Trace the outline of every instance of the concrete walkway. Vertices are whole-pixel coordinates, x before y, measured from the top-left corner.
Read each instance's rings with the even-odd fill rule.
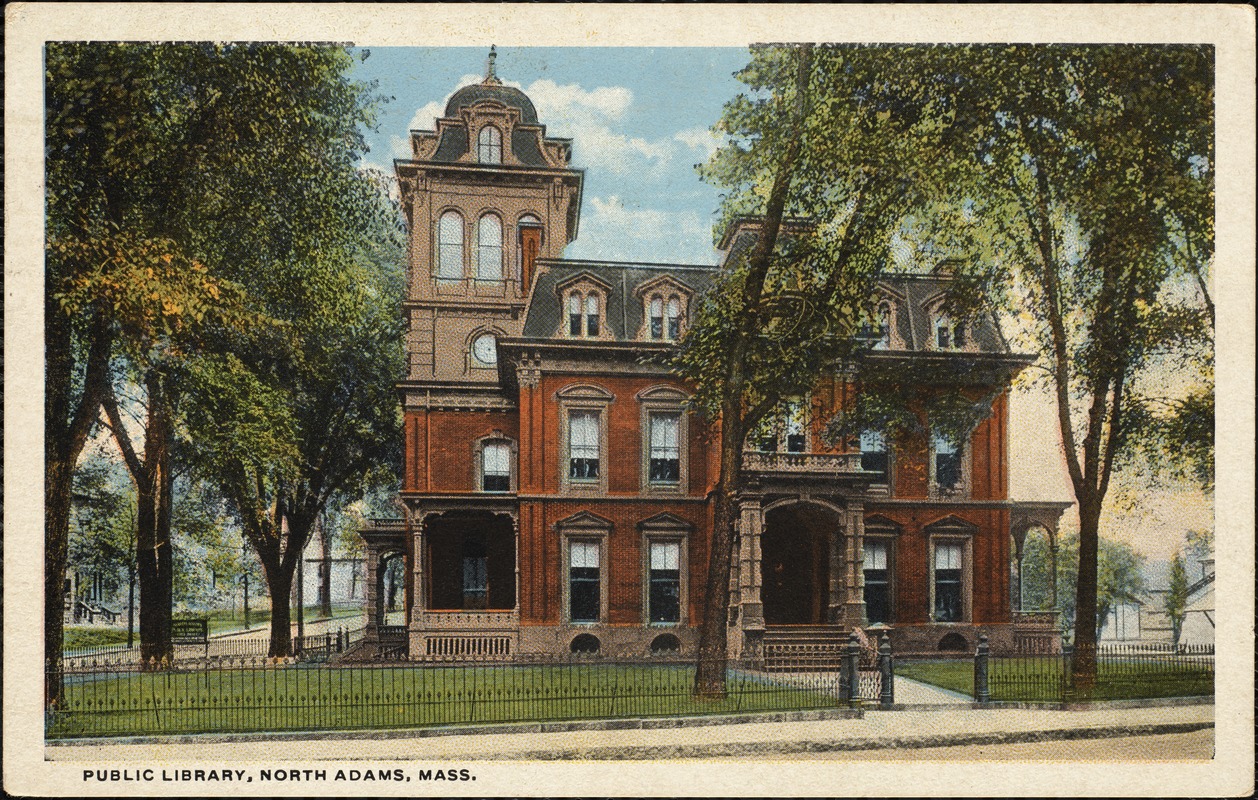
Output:
[[[954,706],[934,710],[866,711],[863,717],[721,724],[702,719],[699,724],[657,728],[638,720],[636,728],[598,729],[576,726],[527,724],[493,728],[471,734],[454,729],[305,734],[173,736],[159,742],[50,742],[45,748],[45,759],[66,762],[177,758],[201,761],[267,761],[275,758],[279,741],[288,757],[307,759],[366,760],[527,760],[532,761],[686,759],[738,756],[754,760],[756,755],[899,749],[909,758],[920,748],[1169,734],[1213,729],[1214,705],[1173,705],[1154,707],[1109,707],[1070,711],[1031,709],[976,709]],[[624,719],[617,724],[632,725],[636,721]]]
[[[970,705],[974,701],[969,696],[935,686],[899,676],[894,676],[894,696],[896,704],[907,705],[941,705],[945,706]]]

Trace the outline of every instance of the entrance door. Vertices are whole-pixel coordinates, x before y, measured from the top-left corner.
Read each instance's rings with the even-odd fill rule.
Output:
[[[836,536],[839,520],[837,515],[825,508],[809,504],[800,504],[772,510],[767,514],[761,540],[762,598],[765,622],[769,625],[805,625],[825,624],[829,590],[829,538],[834,530]]]

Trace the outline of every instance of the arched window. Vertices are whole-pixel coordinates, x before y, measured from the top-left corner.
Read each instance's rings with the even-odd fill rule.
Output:
[[[877,323],[875,332],[878,337],[873,346],[873,350],[886,350],[890,349],[891,308],[889,303],[884,302],[879,305],[877,312]]]
[[[592,337],[598,336],[600,331],[600,322],[599,299],[596,294],[588,294],[585,299],[586,329],[586,335]]]
[[[463,219],[456,211],[448,211],[440,217],[438,228],[438,277],[442,279],[461,279],[463,275]]]
[[[669,299],[667,306],[666,319],[667,338],[671,340],[679,339],[681,331],[680,304],[678,298],[674,297]]]
[[[498,129],[489,125],[481,128],[478,137],[478,162],[485,164],[500,164],[502,160],[502,137]]]
[[[662,297],[655,297],[650,300],[649,307],[650,335],[654,339],[661,339],[663,336],[664,324],[664,309]]]
[[[570,336],[580,336],[582,329],[581,299],[580,295],[573,293],[568,296],[568,317],[569,319],[568,332]]]
[[[488,492],[505,492],[510,490],[511,482],[511,455],[509,443],[504,441],[485,442],[482,451],[482,490]]]
[[[477,227],[477,247],[475,253],[475,272],[477,280],[492,281],[502,281],[502,226],[498,217],[492,214],[486,214],[479,219]]]
[[[963,323],[954,323],[948,315],[941,313],[936,313],[933,322],[934,344],[937,350],[960,350],[965,348],[965,331]]]

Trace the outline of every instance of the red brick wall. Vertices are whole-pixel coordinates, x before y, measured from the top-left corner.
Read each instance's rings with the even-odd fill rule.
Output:
[[[406,452],[405,490],[445,493],[473,492],[477,490],[474,481],[476,465],[474,461],[476,441],[497,431],[507,438],[519,441],[519,421],[516,412],[440,411],[415,410],[407,412],[405,418]]]
[[[931,538],[924,528],[947,517],[955,517],[976,526],[978,530],[971,539],[971,621],[975,623],[1008,622],[1010,618],[1009,579],[1010,539],[1008,510],[1001,508],[969,508],[938,504],[910,508],[866,504],[866,516],[879,515],[901,526],[901,530],[894,543],[894,622],[904,624],[919,624],[930,622],[929,598],[932,577],[929,571]]]
[[[690,523],[692,527],[687,549],[688,581],[686,621],[692,625],[698,620],[701,609],[707,559],[707,533],[710,529],[711,516],[706,504],[645,500],[631,502],[585,499],[547,501],[529,500],[521,501],[520,542],[520,612],[522,624],[558,624],[563,618],[562,602],[563,588],[561,537],[557,527],[559,521],[585,510],[611,521],[612,529],[607,541],[607,573],[602,576],[608,587],[609,624],[639,625],[644,622],[644,599],[645,573],[642,548],[644,539],[637,523],[662,513],[670,513]]]

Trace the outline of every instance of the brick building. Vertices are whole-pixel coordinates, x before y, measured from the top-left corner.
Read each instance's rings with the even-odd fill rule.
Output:
[[[708,423],[685,409],[688,385],[643,357],[666,352],[685,331],[700,297],[721,266],[596,262],[562,259],[563,248],[578,235],[584,171],[570,165],[571,141],[548,136],[528,96],[496,79],[491,56],[487,78],[455,92],[433,131],[411,131],[412,158],[395,162],[410,235],[405,303],[408,373],[398,385],[405,417],[404,521],[367,527],[368,643],[413,658],[588,652],[631,659],[665,651],[694,652],[713,514],[717,448]],[[873,431],[834,450],[821,443],[820,428],[843,401],[842,381],[826,377],[794,405],[775,435],[749,442],[734,570],[730,645],[732,654],[758,658],[791,641],[831,641],[854,626],[888,625],[899,652],[970,649],[982,629],[999,645],[1027,633],[1015,625],[1019,542],[1037,524],[1054,533],[1064,504],[1018,505],[1007,498],[1007,386],[1029,359],[1010,353],[992,318],[957,326],[940,311],[949,279],[944,275],[899,276],[880,285],[881,358],[969,359],[971,392],[993,409],[963,443],[935,436],[893,443]],[[379,582],[392,558],[406,564],[406,624],[385,626]],[[754,238],[754,223],[732,228],[719,246],[726,261]]]

